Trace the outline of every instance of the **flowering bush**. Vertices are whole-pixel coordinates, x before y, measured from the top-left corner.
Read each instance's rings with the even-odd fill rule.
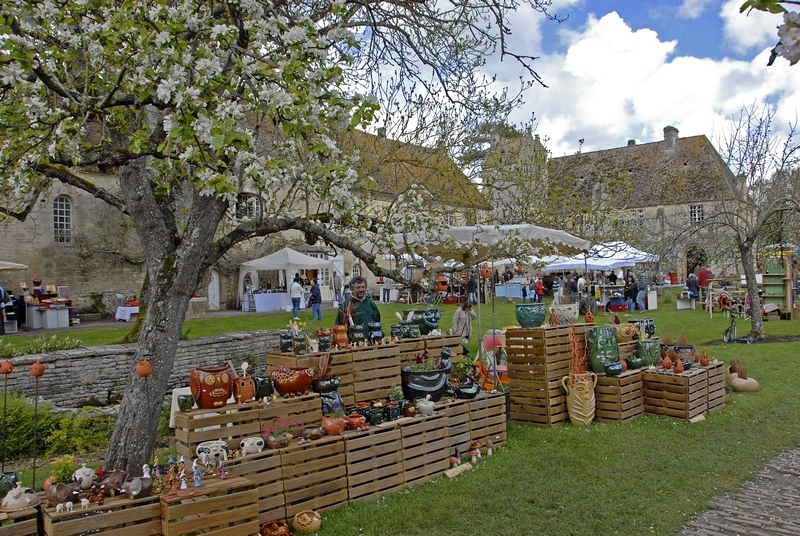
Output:
[[[437,370],[446,368],[446,365],[440,356],[435,357],[431,357],[427,351],[423,351],[422,353],[417,354],[413,360],[407,365],[408,369],[414,371],[422,371]]]
[[[334,400],[330,408],[324,405],[322,409],[323,417],[333,418],[337,418],[345,416],[345,410],[341,402],[337,400]]]
[[[777,54],[786,58],[793,65],[800,61],[800,14],[793,12],[786,12],[784,15],[784,24],[778,27],[778,35],[780,39],[780,43],[776,46],[775,51]]]
[[[301,425],[298,421],[290,421],[286,419],[281,421],[277,418],[274,418],[275,426],[269,428],[264,431],[264,435],[276,437],[282,435],[282,434],[291,432],[292,429]]]

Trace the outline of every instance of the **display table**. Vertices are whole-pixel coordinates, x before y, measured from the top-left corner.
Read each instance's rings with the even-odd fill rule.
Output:
[[[624,289],[624,285],[599,285],[600,295],[598,301],[599,304],[607,304],[611,299],[614,293],[618,293],[622,295]]]
[[[117,308],[115,315],[115,319],[118,321],[122,321],[129,322],[131,319],[131,317],[138,314],[140,310],[139,306],[131,307],[121,306]]]
[[[54,308],[48,307],[46,308],[39,308],[43,317],[43,327],[46,329],[69,327],[69,310],[65,307]]]
[[[682,298],[678,297],[676,301],[678,310],[687,309],[696,309],[696,298]]]
[[[522,298],[522,294],[521,289],[522,285],[519,283],[508,282],[510,283],[500,283],[495,286],[496,297],[517,298]]]
[[[40,329],[44,328],[44,318],[42,312],[42,308],[38,305],[26,304],[26,320],[27,326],[31,329]]]
[[[18,329],[17,326],[17,321],[15,320],[8,320],[4,321],[4,332],[7,334],[13,333],[17,333]]]
[[[266,293],[262,294],[254,294],[253,298],[255,305],[255,312],[261,313],[265,312],[286,310],[287,307],[291,308],[291,302],[288,293]]]

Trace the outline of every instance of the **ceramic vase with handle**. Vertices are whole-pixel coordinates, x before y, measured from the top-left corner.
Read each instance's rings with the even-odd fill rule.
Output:
[[[567,394],[566,400],[569,417],[572,424],[576,426],[586,426],[591,423],[595,415],[596,402],[594,389],[597,383],[597,375],[591,372],[587,373],[571,374],[562,378],[562,384]]]
[[[231,394],[231,380],[227,365],[222,366],[200,367],[193,369],[190,374],[190,384],[191,392],[199,408],[204,409],[218,408],[225,405]]]

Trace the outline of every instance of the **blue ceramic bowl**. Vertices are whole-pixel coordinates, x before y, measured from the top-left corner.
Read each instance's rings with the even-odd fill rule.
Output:
[[[623,369],[623,364],[620,362],[615,362],[611,363],[604,363],[604,369],[607,375],[612,376],[616,376],[620,375]]]

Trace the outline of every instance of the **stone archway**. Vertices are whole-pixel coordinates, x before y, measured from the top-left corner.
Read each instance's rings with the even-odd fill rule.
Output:
[[[708,256],[704,249],[700,246],[696,245],[692,245],[687,248],[686,253],[686,275],[693,273],[697,274],[702,268],[708,265]]]

